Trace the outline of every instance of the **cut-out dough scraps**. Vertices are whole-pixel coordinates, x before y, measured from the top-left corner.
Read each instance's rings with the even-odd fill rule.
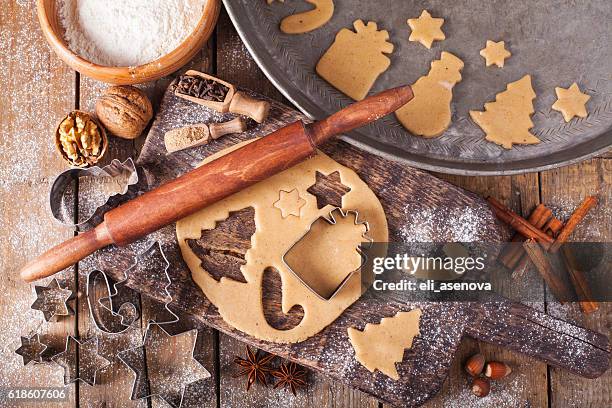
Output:
[[[355,351],[355,356],[358,361],[371,372],[378,370],[395,380],[399,380],[399,374],[396,368],[395,364],[402,361],[405,349],[412,347],[414,337],[420,334],[419,325],[422,312],[419,308],[408,312],[399,312],[393,317],[383,318],[379,324],[368,323],[362,332],[350,326],[348,330],[349,339]]]
[[[503,41],[496,42],[487,40],[485,48],[480,51],[480,55],[485,59],[487,68],[488,66],[495,65],[503,69],[505,60],[511,56],[511,53],[505,49],[505,42]]]
[[[452,54],[446,52],[442,52],[440,60],[433,61],[428,75],[421,77],[411,86],[415,97],[395,113],[397,118],[405,128],[415,135],[429,138],[441,135],[449,126],[451,122],[451,113],[452,89],[457,82],[461,81],[462,77],[460,72],[464,66],[463,61]]]
[[[279,200],[274,203],[274,207],[280,209],[282,218],[286,218],[290,216],[294,216],[299,217],[301,208],[306,204],[305,200],[301,198],[297,189],[294,189],[288,192],[281,189],[279,196]]]
[[[541,141],[529,131],[534,125],[530,117],[534,112],[533,101],[536,95],[532,87],[530,74],[517,81],[507,85],[507,90],[497,95],[495,101],[484,104],[485,111],[470,111],[470,115],[474,122],[479,125],[486,134],[486,139],[507,149],[511,149],[514,144],[536,144]]]
[[[430,50],[434,41],[441,41],[446,38],[444,32],[440,29],[444,23],[444,18],[433,18],[427,10],[423,10],[419,18],[413,19],[408,19],[407,22],[412,31],[408,41],[417,41]]]
[[[329,300],[321,299],[297,278],[284,263],[282,258],[292,245],[305,235],[313,222],[320,217],[329,215],[330,208],[317,209],[315,196],[305,195],[306,204],[301,210],[301,216],[282,218],[280,211],[272,205],[279,197],[279,191],[291,187],[303,192],[315,182],[317,171],[326,174],[339,172],[342,182],[351,189],[343,198],[343,205],[348,209],[358,209],[361,217],[369,223],[368,235],[374,242],[388,242],[388,228],[383,208],[375,195],[356,173],[319,152],[316,156],[208,207],[178,222],[176,226],[177,238],[183,258],[191,271],[193,279],[217,310],[227,324],[257,339],[282,343],[292,343],[302,341],[318,333],[340,316],[344,310],[361,297],[363,289],[361,271],[352,274],[338,293]],[[251,245],[245,255],[246,263],[239,268],[246,282],[239,282],[227,277],[221,277],[218,281],[202,266],[202,262],[188,244],[187,240],[200,239],[203,230],[214,229],[218,221],[227,219],[230,213],[249,207],[254,208],[256,232],[251,236]],[[262,300],[262,279],[265,270],[270,267],[276,268],[282,281],[282,311],[286,314],[296,305],[303,306],[304,316],[297,326],[284,330],[274,328],[266,321]],[[245,144],[241,143],[206,159],[210,161]],[[323,269],[328,259],[316,258],[321,264],[317,269]],[[382,253],[375,256],[386,256]]]
[[[314,5],[314,9],[300,13],[295,14],[287,17],[282,20],[280,26],[281,31],[287,34],[301,34],[312,31],[324,25],[332,18],[334,11],[334,5],[333,0],[304,0],[307,2]]]
[[[393,53],[394,45],[388,42],[389,35],[386,30],[378,30],[376,22],[370,21],[366,26],[361,19],[354,22],[355,32],[345,28],[339,31],[334,42],[321,58],[316,67],[316,72],[324,79],[336,88],[355,100],[360,100],[364,99],[374,84],[379,75],[386,71],[390,65],[391,61],[385,54]]]
[[[588,115],[586,104],[590,98],[589,95],[582,93],[577,83],[573,83],[568,89],[557,87],[555,88],[558,100],[553,104],[552,109],[561,112],[566,122],[570,122],[575,117],[586,118]]]

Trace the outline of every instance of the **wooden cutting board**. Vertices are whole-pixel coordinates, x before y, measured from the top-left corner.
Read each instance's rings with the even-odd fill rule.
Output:
[[[394,405],[411,407],[420,405],[439,391],[447,375],[456,350],[464,335],[510,348],[589,378],[600,376],[608,367],[611,349],[606,336],[558,320],[520,304],[507,301],[484,303],[459,302],[451,303],[428,302],[415,303],[398,292],[367,292],[332,324],[317,335],[297,344],[279,344],[260,341],[230,327],[191,279],[190,272],[182,259],[175,235],[175,226],[171,225],[128,247],[110,247],[93,255],[92,261],[116,280],[127,279],[128,286],[162,302],[167,300],[165,276],[161,268],[145,269],[146,273],[124,273],[135,261],[135,256],[156,241],[160,243],[171,266],[168,271],[172,282],[168,289],[172,297],[171,307],[185,311],[211,326],[256,347],[284,357],[334,378]],[[480,212],[479,241],[497,242],[508,238],[481,198],[416,169],[359,150],[339,140],[326,145],[322,150],[341,164],[353,169],[379,197],[388,219],[391,241],[398,242],[402,239],[401,231],[411,220],[411,215],[420,213],[464,211],[467,207]],[[202,147],[166,156],[162,138],[166,131],[191,124],[223,121],[232,118],[230,114],[222,115],[175,97],[171,92],[166,92],[138,160],[140,180],[126,196],[110,200],[109,207],[189,171],[208,156],[241,141],[263,136],[280,127],[304,117],[297,111],[273,101],[270,117],[263,125],[251,123],[247,132],[222,138]],[[371,373],[356,361],[346,333],[349,326],[362,329],[366,323],[379,323],[381,319],[417,307],[422,308],[421,333],[405,353],[403,362],[397,365],[401,378],[397,382],[379,372]],[[231,276],[245,251],[243,233],[252,221],[246,214],[240,214],[219,226],[209,238],[216,243],[223,241],[224,250],[211,255],[209,247],[201,253],[209,257],[207,265],[212,275]],[[268,322],[278,328],[295,325],[301,315],[293,309],[287,316],[281,312],[281,282],[277,274],[265,274],[264,279],[263,300]],[[435,239],[441,241],[452,237],[452,226],[440,227]]]

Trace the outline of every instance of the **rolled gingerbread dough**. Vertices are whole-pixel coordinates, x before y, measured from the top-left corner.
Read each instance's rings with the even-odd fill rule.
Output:
[[[297,13],[284,18],[281,22],[280,27],[281,31],[287,34],[301,34],[312,31],[324,25],[332,18],[334,11],[334,5],[333,0],[304,0],[316,7],[312,9],[301,13]]]
[[[318,210],[315,196],[305,191],[316,182],[316,171],[328,174],[339,171],[342,183],[351,188],[342,199],[344,209],[357,209],[370,228],[368,236],[377,242],[388,242],[388,226],[382,206],[376,196],[355,172],[341,165],[320,151],[315,157],[227,198],[177,222],[176,229],[178,242],[184,259],[192,273],[194,281],[217,308],[224,321],[234,328],[261,340],[283,343],[300,342],[318,333],[340,316],[342,312],[358,299],[366,288],[362,287],[361,271],[352,274],[338,293],[330,300],[321,299],[295,276],[283,262],[282,258],[292,245],[305,235],[313,222],[321,216],[327,216],[333,208],[329,205]],[[217,281],[211,274],[202,268],[201,261],[188,245],[187,240],[200,238],[202,230],[213,229],[218,221],[225,220],[230,213],[248,207],[254,208],[256,231],[251,238],[251,247],[245,255],[246,263],[241,268],[246,284],[223,276]],[[282,312],[287,313],[296,305],[302,305],[304,316],[298,325],[288,330],[280,330],[273,327],[266,321],[262,304],[262,280],[264,269],[274,267],[279,272],[282,282]],[[279,200],[279,191],[291,191],[297,190],[306,203],[301,209],[300,215],[283,218],[281,212],[273,204]],[[207,158],[207,162],[228,153],[244,144],[243,143]],[[351,252],[343,251],[352,258]]]

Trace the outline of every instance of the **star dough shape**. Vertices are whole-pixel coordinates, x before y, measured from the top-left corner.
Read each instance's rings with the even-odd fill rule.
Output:
[[[30,337],[21,337],[21,346],[14,352],[22,357],[24,366],[33,361],[38,363],[42,362],[42,356],[43,352],[47,349],[47,345],[40,342],[39,335],[37,332]]]
[[[119,359],[136,374],[132,395],[132,399],[139,399],[152,396],[157,396],[172,406],[177,407],[181,406],[185,390],[188,384],[211,377],[210,373],[193,357],[193,352],[197,338],[197,330],[192,330],[174,335],[169,334],[164,328],[157,324],[152,323],[148,326],[142,346],[123,351],[118,354]],[[185,345],[184,338],[191,338],[191,353],[184,353]]]
[[[297,189],[294,189],[288,192],[281,189],[280,193],[279,200],[274,203],[273,206],[281,211],[281,216],[283,219],[288,217],[292,215],[298,217],[300,217],[301,208],[306,204],[305,200],[301,198]]]
[[[78,380],[80,380],[90,385],[95,385],[97,371],[111,364],[111,362],[98,353],[98,341],[95,336],[85,341],[81,342],[72,336],[68,336],[67,338],[65,351],[53,356],[52,360],[64,368],[64,384],[67,385]]]
[[[35,286],[35,290],[37,297],[33,304],[31,306],[32,309],[39,310],[43,313],[45,320],[48,322],[58,316],[72,315],[72,311],[66,303],[72,295],[72,290],[61,288],[56,278],[51,280],[48,286]]]
[[[500,68],[504,68],[505,59],[509,58],[512,54],[507,50],[505,48],[505,42],[503,41],[496,42],[487,40],[485,48],[480,51],[480,55],[485,58],[487,67],[494,65]]]
[[[575,117],[586,118],[588,114],[586,107],[587,101],[591,98],[589,95],[582,93],[577,83],[573,83],[568,89],[557,87],[555,89],[558,100],[553,104],[552,109],[561,112],[566,122],[570,121]]]
[[[432,18],[431,14],[427,10],[423,10],[419,18],[415,19],[408,19],[407,22],[412,31],[408,41],[418,41],[427,48],[430,49],[435,40],[443,40],[446,38],[444,32],[440,29],[444,23],[444,18]]]

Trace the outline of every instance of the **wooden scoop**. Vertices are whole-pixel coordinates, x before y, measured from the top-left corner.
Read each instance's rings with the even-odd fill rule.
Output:
[[[212,76],[195,70],[188,70],[185,74],[189,76],[194,76],[213,81],[218,83],[228,88],[227,94],[222,102],[213,101],[195,97],[179,92],[175,89],[175,95],[182,98],[190,101],[210,108],[222,113],[229,112],[247,116],[255,120],[256,122],[261,123],[267,118],[270,106],[267,101],[258,100],[236,90],[235,86],[218,78]]]
[[[295,165],[316,154],[317,147],[333,137],[370,123],[396,110],[410,101],[413,97],[411,86],[403,86],[379,93],[351,105],[321,121],[306,125],[301,121],[295,122],[228,154],[189,172],[178,178],[144,194],[106,213],[103,222],[95,228],[78,235],[49,250],[23,267],[19,275],[28,282],[52,275],[76,263],[95,251],[111,244],[126,245],[137,239],[198,211],[254,184]]]

